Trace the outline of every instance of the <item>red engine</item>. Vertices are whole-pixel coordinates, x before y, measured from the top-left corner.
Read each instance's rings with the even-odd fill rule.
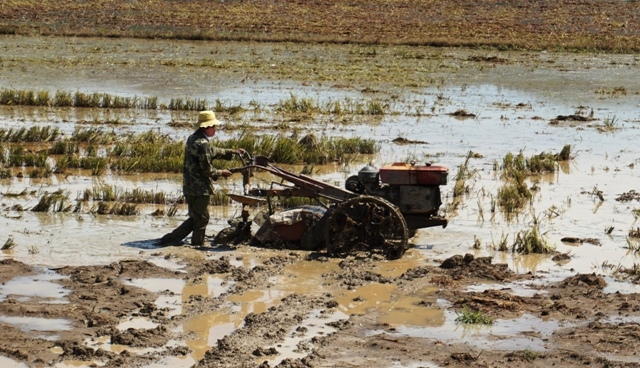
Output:
[[[426,186],[435,185],[447,185],[448,168],[441,166],[435,166],[431,165],[419,166],[412,165],[405,163],[394,163],[394,164],[382,166],[379,171],[380,181],[385,184],[392,185],[422,185]]]
[[[438,216],[438,212],[441,205],[441,194],[439,186],[447,184],[448,168],[429,164],[419,165],[412,162],[411,164],[403,163],[397,163],[383,166],[378,170],[368,164],[359,171],[357,176],[352,176],[348,178],[345,184],[346,189],[361,194],[373,195],[381,197],[396,205],[404,216],[410,230],[434,226],[446,226],[447,220]]]

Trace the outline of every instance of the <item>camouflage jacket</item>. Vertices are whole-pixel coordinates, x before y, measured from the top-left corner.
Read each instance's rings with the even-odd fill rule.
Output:
[[[232,158],[233,150],[212,147],[209,141],[203,132],[199,130],[188,137],[185,148],[183,175],[183,195],[210,195],[214,193],[213,182],[220,176],[219,171],[212,165],[212,160],[217,159],[224,159],[228,160]]]

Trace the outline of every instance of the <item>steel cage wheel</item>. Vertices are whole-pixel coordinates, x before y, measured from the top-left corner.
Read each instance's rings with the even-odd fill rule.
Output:
[[[371,253],[381,253],[388,259],[399,259],[406,251],[409,231],[405,219],[397,207],[383,198],[372,196],[359,196],[340,203],[329,216],[324,230],[326,248],[329,255],[336,257],[345,257],[350,254],[360,251],[367,251]]]

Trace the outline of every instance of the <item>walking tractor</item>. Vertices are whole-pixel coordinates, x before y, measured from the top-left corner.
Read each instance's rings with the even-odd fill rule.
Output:
[[[329,256],[342,257],[361,251],[381,254],[388,259],[400,259],[406,250],[409,238],[414,235],[417,229],[438,226],[446,227],[448,221],[437,214],[442,203],[440,187],[446,184],[448,172],[446,167],[427,164],[408,163],[398,163],[382,166],[379,170],[370,165],[363,167],[357,174],[347,178],[344,189],[301,174],[296,174],[273,165],[265,156],[252,157],[248,154],[241,158],[244,166],[230,170],[243,174],[243,195],[229,194],[231,199],[242,204],[241,221],[219,233],[214,243],[231,242],[236,244],[248,238],[252,221],[261,226],[252,240],[260,243],[295,244],[297,249],[318,250],[325,248]],[[306,205],[275,212],[271,203],[274,197],[305,197],[318,199],[318,205]],[[273,182],[266,188],[252,187],[251,179],[255,170],[268,172],[283,180],[279,183]],[[267,204],[267,210],[259,213],[249,220],[251,206],[259,203]]]

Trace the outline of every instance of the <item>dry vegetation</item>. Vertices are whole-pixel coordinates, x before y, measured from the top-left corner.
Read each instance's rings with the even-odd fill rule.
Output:
[[[425,0],[367,0],[343,1],[320,0],[308,1],[264,0],[259,1],[151,0],[144,1],[96,0],[4,0],[0,6],[0,33],[25,34],[232,40],[319,42],[460,46],[484,46],[512,49],[601,50],[616,52],[634,52],[640,50],[640,23],[637,0],[590,1],[586,0],[533,1],[455,0],[447,1]]]

